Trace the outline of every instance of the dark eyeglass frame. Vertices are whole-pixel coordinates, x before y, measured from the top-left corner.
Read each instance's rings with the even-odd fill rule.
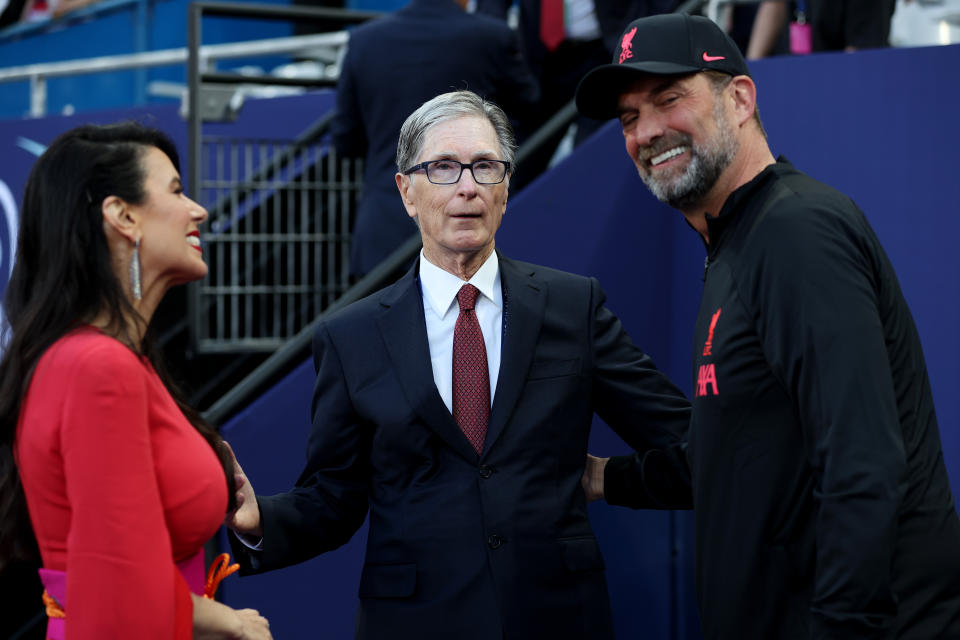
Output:
[[[492,159],[484,159],[475,161],[471,163],[462,163],[458,161],[449,159],[441,159],[422,162],[409,168],[403,172],[405,176],[422,169],[425,173],[427,178],[430,183],[440,185],[449,185],[458,183],[462,177],[463,169],[469,169],[472,177],[477,184],[486,185],[500,184],[504,181],[511,168],[511,163],[507,161]],[[432,179],[430,175],[430,166],[440,162],[447,163],[454,163],[460,165],[460,171],[455,180],[448,182],[438,182]],[[482,182],[478,180],[473,170],[474,164],[492,163],[501,164],[504,168],[503,176],[498,180],[494,182]]]

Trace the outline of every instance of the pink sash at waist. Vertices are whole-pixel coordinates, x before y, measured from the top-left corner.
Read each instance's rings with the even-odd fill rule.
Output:
[[[176,564],[179,570],[191,592],[197,595],[203,595],[205,584],[205,558],[203,549],[193,556]]]
[[[43,585],[48,595],[54,599],[65,613],[66,607],[66,572],[41,568],[38,571]],[[48,623],[46,636],[47,640],[65,640],[65,618],[48,617]]]
[[[199,595],[204,593],[205,580],[204,571],[204,553],[202,549],[196,554],[176,565],[192,593]],[[65,614],[67,610],[66,591],[66,572],[42,568],[38,570],[40,578],[48,596],[54,599]],[[65,618],[48,617],[46,640],[65,640]]]

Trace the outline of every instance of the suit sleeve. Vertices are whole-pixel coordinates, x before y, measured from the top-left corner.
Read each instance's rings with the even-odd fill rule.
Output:
[[[343,373],[340,356],[326,326],[321,324],[314,337],[314,359],[317,375],[311,406],[313,421],[307,448],[307,462],[294,488],[287,493],[268,497],[258,496],[263,529],[263,546],[253,563],[248,552],[242,557],[245,572],[274,569],[298,563],[345,544],[363,523],[368,507],[370,428],[358,418],[353,408]]]
[[[814,479],[816,555],[814,591],[811,602],[811,637],[844,639],[892,637],[897,601],[891,582],[898,510],[904,493],[906,461],[896,398],[879,305],[882,260],[872,235],[831,211],[810,209],[774,216],[763,228],[750,289],[744,294],[755,301],[758,332],[771,367],[795,401],[807,446],[806,456]]]
[[[67,608],[70,638],[130,637],[167,640],[192,636],[192,603],[186,583],[175,566],[156,477],[148,420],[148,388],[145,370],[135,357],[112,344],[105,348],[94,349],[79,358],[68,379],[61,382],[66,386],[61,443],[67,495],[72,515],[67,542]],[[184,636],[184,620],[188,625]]]
[[[356,81],[356,53],[353,45],[355,36],[351,36],[343,62],[336,89],[335,110],[331,124],[331,131],[332,143],[338,153],[344,156],[357,158],[364,157],[367,151],[368,142],[363,123],[360,117],[361,111],[358,103]]]
[[[619,320],[604,305],[605,298],[596,279],[591,279],[594,396],[596,413],[637,453],[612,458],[608,464],[604,480],[607,503],[640,508],[692,508],[692,494],[689,469],[686,460],[686,437],[690,415],[689,401],[683,394],[630,339]]]

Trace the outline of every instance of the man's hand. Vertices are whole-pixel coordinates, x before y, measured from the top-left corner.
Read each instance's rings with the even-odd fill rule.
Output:
[[[588,503],[604,498],[604,470],[609,457],[601,458],[587,454],[586,465],[581,480],[581,484],[584,490],[586,497]]]
[[[237,506],[235,510],[227,514],[224,523],[227,527],[240,534],[256,538],[262,537],[262,531],[259,508],[254,491],[252,487],[229,444],[225,442],[234,464],[235,479],[237,488],[236,499]]]

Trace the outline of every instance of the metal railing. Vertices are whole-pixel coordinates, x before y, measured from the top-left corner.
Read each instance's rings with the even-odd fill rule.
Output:
[[[209,278],[190,287],[187,304],[193,345],[202,353],[269,352],[277,349],[348,288],[350,235],[355,204],[362,187],[362,161],[338,157],[324,138],[329,120],[322,120],[295,141],[210,138],[203,135],[205,103],[212,89],[250,83],[312,86],[333,84],[332,80],[240,76],[209,71],[202,62],[202,18],[216,16],[277,20],[313,20],[351,24],[382,15],[368,12],[241,3],[198,2],[190,5],[188,21],[188,154],[192,189],[211,212],[210,232],[204,235]]]
[[[287,141],[207,137],[203,142],[202,165],[205,171],[197,190],[203,200],[218,202],[211,214],[210,231],[203,236],[209,276],[193,288],[195,299],[192,323],[199,352],[272,351],[281,346],[349,287],[348,267],[353,211],[362,186],[362,161],[338,157],[334,150],[316,138],[299,141]]]
[[[182,64],[188,61],[188,47],[131,54],[105,56],[50,63],[42,63],[9,67],[0,69],[0,82],[30,81],[30,117],[41,117],[46,115],[46,82],[48,78]],[[346,31],[203,46],[196,54],[199,64],[206,68],[213,66],[214,61],[235,58],[246,58],[259,55],[289,54],[321,49],[342,50],[346,45],[348,38]],[[281,84],[289,82],[281,78],[239,76],[245,83],[266,84]],[[332,86],[336,81],[336,68],[332,68],[321,83]],[[230,75],[231,79],[237,79],[237,75]]]

